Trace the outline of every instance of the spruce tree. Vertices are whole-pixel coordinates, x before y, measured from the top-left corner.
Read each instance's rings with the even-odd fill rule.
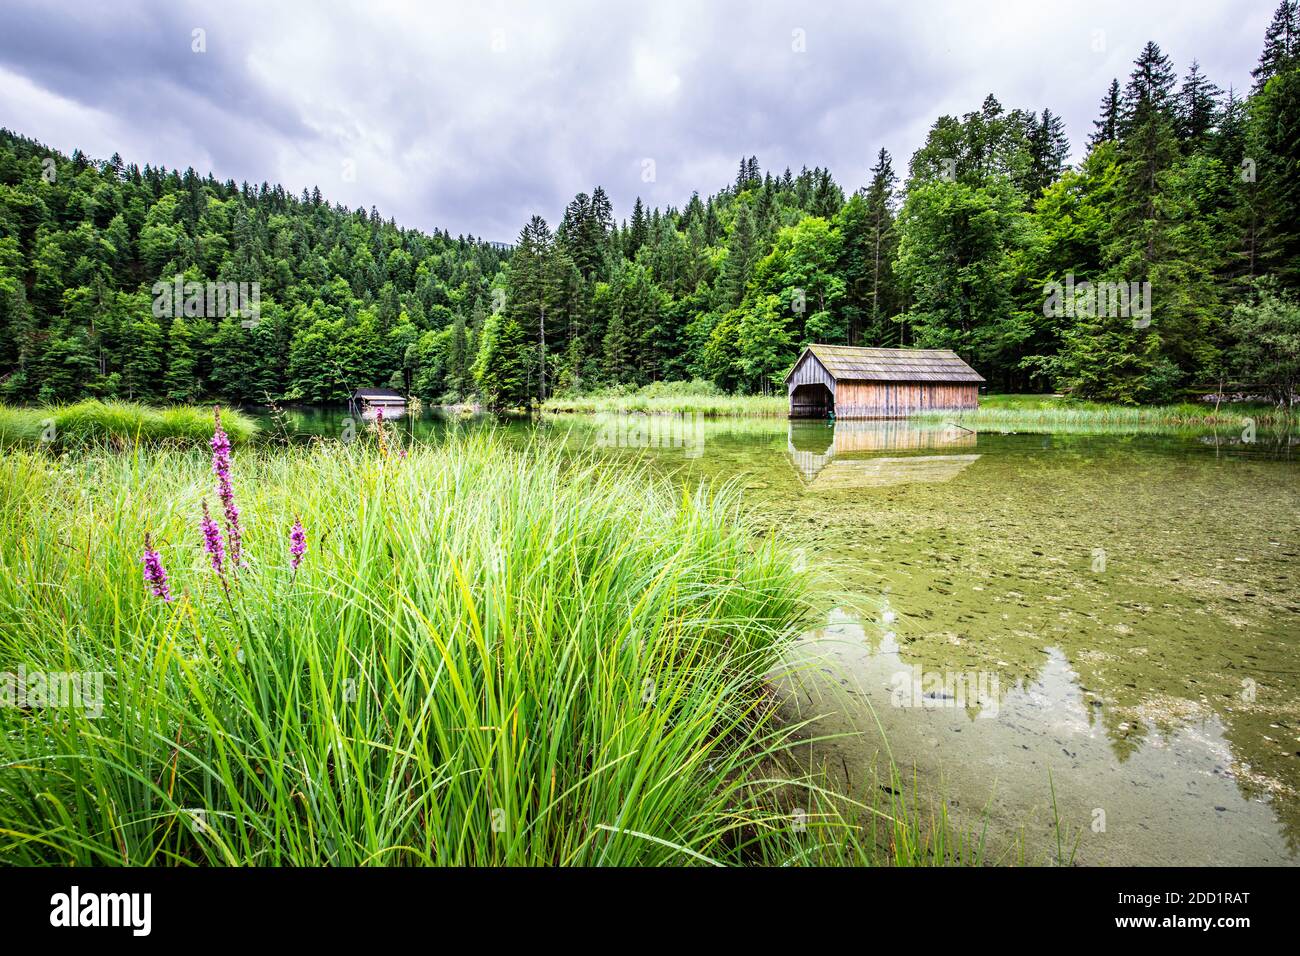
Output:
[[[629,381],[632,374],[632,343],[625,327],[622,306],[616,308],[609,320],[602,343],[604,373],[608,384],[617,384]]]
[[[1171,109],[1175,76],[1173,68],[1168,58],[1154,41],[1148,41],[1136,60],[1122,99],[1119,117],[1119,132],[1121,137],[1130,135],[1138,128],[1142,126],[1154,115],[1168,116]]]
[[[1275,274],[1287,285],[1300,285],[1300,65],[1294,65],[1275,75],[1263,90],[1251,99],[1255,128],[1250,149],[1256,153],[1257,176],[1261,201],[1260,256],[1263,268]]]
[[[896,309],[896,296],[892,268],[897,245],[895,195],[897,179],[890,154],[882,147],[871,170],[871,181],[864,190],[854,194],[835,217],[834,222],[843,239],[840,257],[840,270],[846,289],[842,310],[846,319],[848,345],[890,345],[888,319]]]
[[[1265,41],[1258,65],[1252,72],[1255,82],[1254,88],[1256,92],[1261,91],[1271,78],[1285,71],[1300,55],[1300,2],[1296,0],[1282,0],[1275,12],[1265,35]]]
[[[717,213],[717,207],[711,196],[705,208],[705,235],[707,243],[711,245],[716,244],[721,238],[723,234],[723,229]]]
[[[1120,159],[1125,172],[1121,208],[1131,227],[1141,222],[1152,222],[1157,219],[1160,194],[1159,175],[1167,169],[1177,155],[1177,145],[1174,132],[1172,102],[1174,74],[1168,59],[1154,42],[1148,42],[1137,59],[1122,101],[1119,121]],[[1149,236],[1146,257],[1149,261],[1156,253],[1154,231],[1148,230]]]
[[[532,393],[541,401],[549,394],[548,364],[551,352],[562,353],[566,347],[565,318],[560,307],[563,291],[561,279],[572,260],[557,245],[544,219],[534,215],[521,232],[518,244],[512,256],[507,287],[507,312],[521,328],[530,330],[536,347],[532,350],[535,376],[531,380]]]
[[[1031,127],[1028,138],[1029,168],[1026,183],[1027,198],[1029,202],[1036,200],[1047,187],[1059,177],[1069,154],[1069,144],[1062,119],[1049,109],[1044,109],[1040,120],[1030,114]]]
[[[893,312],[896,306],[896,292],[892,276],[892,262],[897,251],[896,216],[894,205],[896,179],[890,154],[882,147],[876,165],[871,168],[872,180],[866,195],[871,276],[868,320],[872,331],[878,335],[883,332],[885,321]]]
[[[449,392],[456,401],[461,401],[467,396],[469,389],[469,344],[464,311],[458,310],[449,334],[449,340],[447,346],[447,383]]]
[[[175,317],[172,322],[168,332],[167,345],[167,369],[164,381],[166,398],[170,401],[181,403],[187,403],[197,398],[199,391],[196,375],[196,361],[192,344],[193,338],[188,324],[182,317]]]
[[[759,256],[753,215],[748,204],[742,202],[739,206],[727,248],[727,257],[724,263],[720,280],[722,303],[728,308],[737,307],[744,298],[746,289],[753,267]]]
[[[128,398],[145,402],[155,400],[161,393],[162,375],[163,334],[156,321],[151,318],[143,318],[135,321],[129,326],[122,376],[123,385]]]
[[[1223,92],[1202,74],[1197,60],[1193,60],[1178,94],[1175,113],[1177,135],[1192,150],[1202,145],[1216,124],[1219,112],[1219,100]]]
[[[627,244],[624,251],[628,260],[635,260],[637,253],[647,243],[649,236],[649,230],[647,218],[641,198],[638,196],[635,201],[629,227]]]

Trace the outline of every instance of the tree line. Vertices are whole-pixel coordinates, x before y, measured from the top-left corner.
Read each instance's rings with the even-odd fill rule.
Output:
[[[317,188],[295,197],[279,186],[226,183],[194,173],[124,164],[120,156],[96,163],[79,152],[64,157],[23,136],[0,130],[0,400],[54,402],[93,397],[182,403],[216,396],[232,402],[344,400],[358,387],[393,385],[405,390],[472,392],[467,326],[482,327],[491,291],[509,251],[472,237],[400,228],[376,212],[328,204]],[[257,316],[211,311],[209,297],[199,293],[191,310],[170,290],[213,283],[258,288]],[[158,308],[159,291],[166,292],[166,308]]]
[[[525,226],[501,284],[507,306],[487,322],[479,369],[485,392],[501,404],[526,404],[554,391],[697,377],[728,391],[760,392],[774,389],[806,343],[955,349],[1000,390],[1060,389],[1082,397],[1128,402],[1168,401],[1191,389],[1230,384],[1273,386],[1300,367],[1300,169],[1300,14],[1289,0],[1274,14],[1249,93],[1218,89],[1193,60],[1180,82],[1169,59],[1153,41],[1141,49],[1126,83],[1116,78],[1105,92],[1084,159],[1073,169],[1062,120],[1050,110],[1007,109],[991,94],[970,114],[936,120],[901,181],[889,152],[881,148],[864,187],[847,196],[826,169],[764,174],[753,156],[741,161],[734,183],[703,200],[695,194],[685,208],[646,212],[638,201],[628,222],[615,226],[602,189],[574,198],[553,234],[538,216]]]
[[[621,222],[601,186],[573,198],[555,228],[533,215],[509,251],[473,238],[403,229],[368,212],[327,205],[317,191],[300,196],[168,171],[60,157],[15,134],[0,135],[0,398],[47,401],[95,395],[178,401],[215,395],[231,400],[334,401],[363,385],[389,384],[436,403],[480,396],[493,406],[527,406],[557,393],[702,378],[731,393],[779,390],[781,378],[807,342],[955,349],[999,390],[1060,389],[1082,397],[1129,402],[1163,401],[1214,384],[1277,384],[1300,364],[1300,141],[1300,16],[1296,0],[1284,0],[1272,17],[1250,91],[1220,90],[1194,60],[1181,75],[1154,41],[1140,50],[1129,76],[1105,89],[1085,155],[1073,168],[1061,118],[1049,109],[1006,108],[992,95],[963,117],[940,116],[901,176],[888,150],[878,150],[867,185],[848,194],[827,169],[764,171],[755,156],[741,159],[733,183],[703,198],[696,192],[682,208],[648,209],[639,199]],[[262,282],[258,321],[154,316],[149,308],[151,283],[172,277]]]

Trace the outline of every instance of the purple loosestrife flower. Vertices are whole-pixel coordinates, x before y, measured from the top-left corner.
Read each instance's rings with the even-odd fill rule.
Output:
[[[232,562],[237,567],[244,566],[242,551],[242,532],[239,522],[240,514],[227,485],[226,492],[222,497],[227,539]]]
[[[295,517],[295,521],[290,533],[290,546],[291,566],[295,572],[298,568],[306,549],[306,536],[299,517]]]
[[[150,535],[146,532],[144,550],[142,560],[144,567],[144,580],[150,588],[153,595],[160,598],[165,602],[172,602],[167,576],[158,552],[152,549]]]
[[[387,458],[388,451],[387,446],[384,429],[384,418],[382,408],[376,408],[376,429],[380,454],[382,458]]]
[[[242,565],[242,533],[239,521],[240,517],[230,478],[230,457],[231,447],[228,436],[221,426],[219,406],[214,406],[214,434],[211,441],[212,453],[212,469],[218,480],[218,491],[223,507],[227,540],[232,563],[237,567]]]
[[[213,569],[224,578],[224,550],[220,530],[215,522],[211,518],[205,498],[202,504],[203,516],[201,523],[201,528],[204,540],[204,548],[210,557]]]

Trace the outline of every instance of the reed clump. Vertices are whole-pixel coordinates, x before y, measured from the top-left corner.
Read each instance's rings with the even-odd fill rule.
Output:
[[[0,448],[22,445],[44,445],[60,449],[98,445],[120,448],[136,444],[158,444],[201,445],[209,441],[215,432],[211,407],[178,406],[158,407],[131,402],[88,400],[73,404],[41,407],[0,406]],[[256,435],[257,427],[252,420],[236,411],[225,411],[225,428],[236,445]]]

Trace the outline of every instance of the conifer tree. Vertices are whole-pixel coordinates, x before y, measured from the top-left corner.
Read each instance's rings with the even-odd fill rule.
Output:
[[[738,306],[743,299],[753,267],[759,256],[753,216],[748,204],[742,202],[737,210],[735,222],[727,246],[727,257],[723,266],[721,280],[721,300],[728,308]]]
[[[1029,203],[1035,201],[1047,187],[1058,178],[1064,168],[1069,152],[1069,144],[1062,119],[1049,109],[1043,109],[1041,119],[1030,116],[1031,126],[1028,139],[1029,167],[1026,183]]]
[[[1219,111],[1218,101],[1223,92],[1202,74],[1197,60],[1193,60],[1178,94],[1176,108],[1176,130],[1180,139],[1192,149],[1200,146],[1216,125]]]
[[[1120,159],[1124,169],[1121,207],[1132,230],[1139,231],[1139,223],[1156,223],[1160,206],[1160,176],[1176,158],[1177,150],[1173,124],[1172,97],[1174,74],[1168,59],[1154,42],[1148,42],[1136,62],[1122,101],[1119,126],[1120,140]],[[1157,254],[1157,229],[1143,227],[1147,246],[1144,257],[1149,263]]]
[[[1249,150],[1254,153],[1261,205],[1260,242],[1260,257],[1262,269],[1273,273],[1288,285],[1300,285],[1300,63],[1278,72],[1252,100],[1255,130]]]
[[[193,337],[188,324],[182,317],[174,317],[168,332],[167,345],[167,369],[164,382],[166,397],[169,401],[185,403],[195,400],[199,393],[198,382],[196,376],[196,361],[192,345]]]
[[[460,401],[467,397],[469,390],[469,344],[465,317],[463,311],[458,310],[449,334],[447,349],[447,382],[448,390],[455,400]]]
[[[870,256],[870,304],[867,316],[870,329],[878,336],[883,332],[885,321],[896,309],[896,291],[892,276],[892,263],[897,251],[896,214],[894,206],[896,177],[892,165],[892,157],[883,147],[872,170],[872,180],[865,197],[867,209],[868,249]]]
[[[498,313],[490,318],[484,332],[483,345],[478,364],[478,383],[480,392],[486,404],[496,410],[531,406],[533,398],[529,383],[529,348],[526,333],[514,317]]]
[[[1264,46],[1257,67],[1251,71],[1255,81],[1255,92],[1261,91],[1271,78],[1286,70],[1300,54],[1300,0],[1283,0],[1275,11],[1269,26],[1266,30]]]
[[[647,218],[641,198],[638,196],[635,201],[629,226],[628,239],[624,252],[625,256],[630,260],[635,260],[637,253],[648,242],[649,235]]]
[[[122,379],[127,398],[143,401],[152,401],[159,397],[161,391],[163,336],[158,324],[151,318],[141,318],[129,325],[125,359],[123,364]]]
[[[609,384],[617,384],[630,381],[633,371],[632,344],[624,323],[622,307],[618,307],[611,316],[602,342],[603,360],[604,369]]]
[[[560,278],[572,260],[558,249],[547,224],[541,216],[533,216],[522,231],[512,257],[506,296],[508,313],[522,329],[530,329],[534,341],[531,368],[535,375],[529,378],[535,398],[542,400],[549,394],[548,371],[549,353],[563,351],[565,347],[563,317],[558,305],[562,292]]]

